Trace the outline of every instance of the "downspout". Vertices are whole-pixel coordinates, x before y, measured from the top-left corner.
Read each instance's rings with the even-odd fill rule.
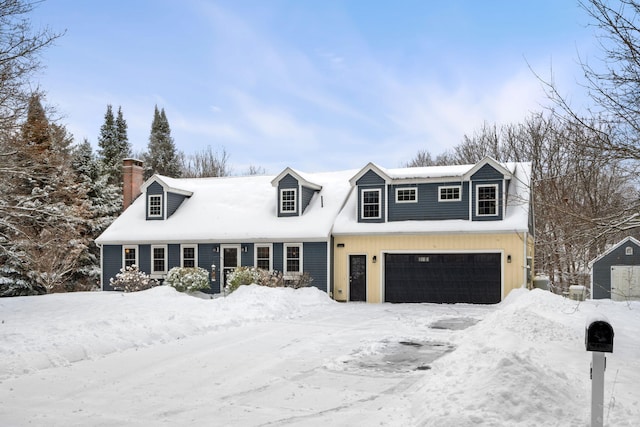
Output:
[[[527,289],[527,285],[528,259],[527,255],[528,245],[528,232],[526,231],[524,232],[523,233],[523,238],[524,242],[523,247],[523,254],[524,266],[523,283],[522,287]]]
[[[103,245],[99,244],[96,245],[100,248],[100,286],[102,291],[104,291],[104,260],[103,249]]]

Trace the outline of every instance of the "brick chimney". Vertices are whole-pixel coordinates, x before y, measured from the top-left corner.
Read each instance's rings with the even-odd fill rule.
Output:
[[[128,158],[123,160],[123,211],[127,209],[131,204],[141,193],[141,187],[143,183],[143,162],[136,159]]]

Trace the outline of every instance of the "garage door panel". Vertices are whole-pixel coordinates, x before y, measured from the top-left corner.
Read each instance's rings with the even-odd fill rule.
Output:
[[[501,298],[501,255],[497,253],[471,253],[467,254],[385,254],[385,301],[390,302],[477,303],[498,303]]]

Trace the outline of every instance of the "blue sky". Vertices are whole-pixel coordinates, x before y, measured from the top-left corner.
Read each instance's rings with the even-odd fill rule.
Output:
[[[107,104],[122,107],[134,152],[142,152],[147,146],[154,106],[165,109],[178,150],[190,153],[210,147],[227,150],[234,173],[241,174],[251,165],[264,167],[268,173],[278,173],[287,166],[308,172],[360,168],[370,161],[386,167],[398,167],[424,148],[435,155],[458,144],[465,134],[471,134],[484,123],[515,123],[547,104],[542,86],[530,68],[546,78],[552,77],[571,99],[580,99],[578,55],[588,58],[595,54],[596,42],[586,16],[575,0],[400,1],[242,0],[120,0],[102,1],[48,0],[38,6],[31,18],[35,28],[46,27],[67,33],[41,56],[46,69],[37,76],[41,88],[47,92],[47,102],[55,106],[77,142],[86,137],[95,147]]]

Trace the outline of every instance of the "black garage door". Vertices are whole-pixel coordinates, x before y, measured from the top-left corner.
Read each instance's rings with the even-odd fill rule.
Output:
[[[401,303],[409,302],[454,303],[483,303],[490,304],[500,302],[501,298],[501,253],[469,253],[467,254],[385,254],[385,301]]]

